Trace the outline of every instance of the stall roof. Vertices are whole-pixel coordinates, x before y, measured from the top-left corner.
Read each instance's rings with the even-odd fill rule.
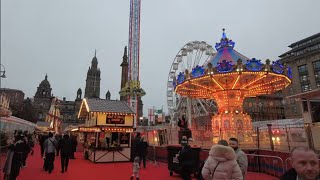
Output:
[[[94,98],[84,98],[81,104],[81,106],[78,117],[85,117],[88,112],[96,112],[115,113],[121,113],[134,114],[134,111],[128,106],[126,102],[117,100],[110,100]]]

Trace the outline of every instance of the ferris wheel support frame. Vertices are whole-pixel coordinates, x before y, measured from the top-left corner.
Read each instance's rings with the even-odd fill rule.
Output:
[[[176,71],[173,66],[179,66],[179,65],[185,69],[187,69],[197,66],[195,65],[199,65],[200,61],[204,54],[209,56],[204,60],[204,64],[206,64],[210,58],[214,54],[214,50],[211,45],[210,45],[203,41],[192,41],[181,47],[181,48],[176,55],[171,65],[169,74],[167,82],[167,102],[169,110],[169,113],[171,117],[171,123],[173,128],[174,126],[174,120],[178,117],[176,117],[179,113],[177,112],[181,104],[182,100],[181,98],[177,105],[174,98],[176,98],[176,97],[172,95],[174,90],[174,87],[168,85],[170,83],[172,84],[173,82],[171,77],[171,73],[175,73]],[[184,55],[186,56],[186,65],[184,61],[178,62],[176,61],[178,56],[184,57],[183,53],[182,53],[184,48],[191,44],[192,45],[196,44],[199,45],[197,54],[194,54],[194,60],[192,63],[193,58],[188,55]],[[192,121],[192,106],[194,103],[192,98],[181,97],[179,97],[187,100],[186,114],[188,122],[188,126],[191,127]],[[202,110],[203,108],[204,114],[200,111],[199,107],[193,107],[193,110],[199,112],[195,115],[198,116],[207,115],[209,114],[205,107],[203,103],[200,99],[193,99],[197,102],[196,104],[200,103]],[[209,47],[210,46],[210,50],[212,50],[211,54],[206,54]],[[204,46],[206,47],[202,50],[201,50],[200,46]],[[210,104],[204,103],[206,104],[210,106],[212,105]],[[194,49],[192,49],[192,55]],[[168,105],[172,102],[172,105]],[[170,108],[174,106],[176,107],[174,108]],[[170,90],[168,89],[171,88]]]

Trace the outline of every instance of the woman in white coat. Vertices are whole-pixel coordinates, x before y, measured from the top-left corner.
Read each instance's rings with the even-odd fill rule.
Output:
[[[209,156],[206,161],[202,169],[201,175],[204,180],[242,180],[243,178],[242,173],[238,164],[237,163],[236,159],[236,155],[234,151],[231,147],[218,144],[212,146],[211,150],[209,152]]]

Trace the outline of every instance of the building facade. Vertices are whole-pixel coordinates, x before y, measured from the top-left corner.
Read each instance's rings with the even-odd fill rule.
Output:
[[[47,114],[50,108],[51,102],[53,97],[52,90],[51,86],[48,80],[48,76],[46,75],[44,80],[41,82],[37,88],[37,90],[33,99],[31,102],[32,102],[33,111],[34,115],[34,121],[44,121]]]
[[[243,107],[244,112],[248,113],[252,119],[252,122],[263,121],[270,120],[285,119],[283,95],[281,91],[276,93],[268,95],[259,96],[254,98],[247,98],[244,100]]]
[[[96,51],[91,63],[91,67],[89,67],[87,74],[86,82],[85,93],[84,97],[91,98],[99,98],[100,96],[100,83],[101,77],[100,79],[101,72],[99,68],[98,67],[98,61],[96,55]]]
[[[279,56],[281,58],[281,62],[286,64],[287,66],[291,67],[293,76],[291,85],[288,86],[283,92],[285,96],[289,96],[297,94],[314,90],[320,88],[320,33],[311,36],[291,44],[288,46],[292,49],[288,51]],[[293,98],[289,99],[285,99],[285,116],[288,118],[302,118],[302,112],[301,108],[302,102],[297,98]]]
[[[4,95],[8,98],[10,103],[9,102],[9,107],[12,112],[13,115],[16,116],[20,114],[23,108],[24,95],[26,95],[20,90],[15,89],[1,88],[0,91],[0,95]]]

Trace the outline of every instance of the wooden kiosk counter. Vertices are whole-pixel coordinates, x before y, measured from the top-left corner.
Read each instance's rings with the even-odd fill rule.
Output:
[[[130,161],[131,157],[131,135],[133,131],[134,113],[130,107],[124,101],[89,98],[86,98],[82,101],[78,117],[79,118],[85,119],[85,126],[77,128],[77,131],[82,132],[84,137],[85,156],[93,162],[121,162]]]

